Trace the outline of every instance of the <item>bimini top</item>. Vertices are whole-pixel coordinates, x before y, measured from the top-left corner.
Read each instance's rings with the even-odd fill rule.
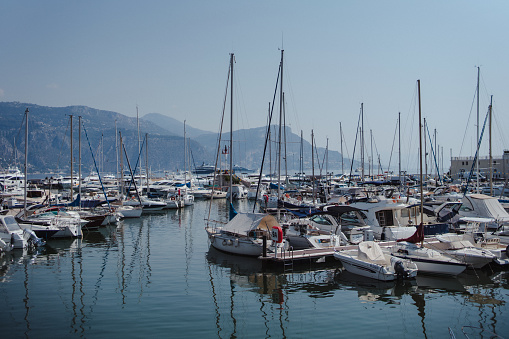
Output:
[[[228,222],[222,229],[224,231],[241,234],[247,234],[249,231],[258,229],[263,230],[270,232],[273,226],[280,226],[274,216],[268,214],[258,213],[238,213],[235,217]]]

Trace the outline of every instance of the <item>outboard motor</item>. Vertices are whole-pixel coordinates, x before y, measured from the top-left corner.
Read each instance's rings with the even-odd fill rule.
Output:
[[[397,275],[398,279],[403,279],[408,277],[408,273],[406,271],[402,262],[400,261],[396,261],[394,265],[394,269]]]
[[[35,247],[40,247],[45,245],[47,243],[42,239],[37,237],[34,231],[26,228],[23,231],[24,239],[31,245]]]
[[[11,244],[5,243],[1,238],[0,241],[0,252],[4,251],[6,252],[11,250],[12,248]]]

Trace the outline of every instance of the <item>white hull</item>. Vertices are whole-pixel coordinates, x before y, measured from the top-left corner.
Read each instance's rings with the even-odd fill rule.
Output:
[[[491,252],[482,250],[472,249],[465,248],[460,250],[448,250],[447,255],[451,256],[451,257],[461,261],[465,262],[469,267],[477,269],[477,268],[481,268],[493,261],[495,257]]]
[[[417,274],[418,270],[416,264],[410,260],[394,257],[387,254],[383,254],[380,249],[378,249],[376,261],[365,259],[359,259],[360,247],[359,250],[353,250],[335,251],[334,256],[336,259],[341,261],[345,269],[349,272],[369,278],[384,281],[391,281],[400,278],[414,278]],[[361,243],[362,245],[369,242]],[[374,247],[378,247],[375,243]]]
[[[124,218],[137,218],[141,217],[142,211],[142,209],[140,208],[119,208],[118,211],[119,212],[123,215]]]
[[[261,243],[253,239],[248,238],[244,237],[237,237],[219,233],[215,233],[210,229],[206,229],[212,246],[217,249],[225,252],[235,254],[249,256],[253,256],[260,257],[263,253],[263,247]]]

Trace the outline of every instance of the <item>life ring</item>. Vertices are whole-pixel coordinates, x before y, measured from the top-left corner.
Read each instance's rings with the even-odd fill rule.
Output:
[[[222,243],[223,246],[226,246],[227,243],[225,239],[224,239]]]
[[[297,199],[298,201],[302,201],[302,196],[298,196]]]
[[[171,200],[175,200],[175,197],[171,197]]]

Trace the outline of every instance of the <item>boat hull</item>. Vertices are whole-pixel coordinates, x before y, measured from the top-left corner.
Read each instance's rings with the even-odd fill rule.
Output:
[[[398,279],[398,275],[395,271],[391,270],[386,266],[357,259],[356,257],[347,251],[337,251],[333,254],[335,258],[341,261],[344,267],[348,272],[363,276],[365,277],[382,281],[392,281]],[[415,268],[406,271],[407,275],[406,278],[414,278],[417,274],[418,270]],[[391,260],[391,266],[395,264],[395,260]],[[393,259],[404,260],[398,258]]]
[[[215,248],[221,251],[234,254],[248,256],[253,256],[260,257],[263,253],[263,249],[262,244],[252,239],[245,237],[238,237],[229,235],[222,233],[215,233],[212,229],[207,229],[207,231],[211,245]]]

